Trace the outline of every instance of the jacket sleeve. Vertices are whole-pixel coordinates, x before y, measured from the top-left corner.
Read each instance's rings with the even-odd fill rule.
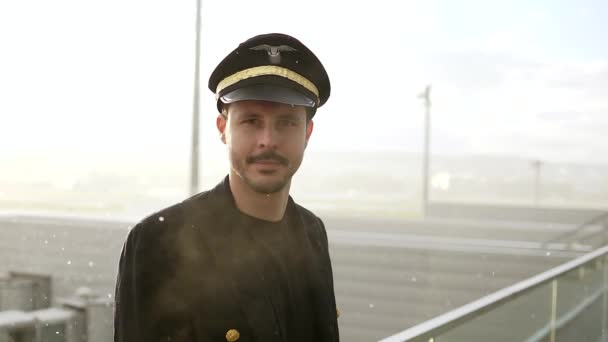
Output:
[[[164,219],[159,219],[160,215],[155,215],[142,221],[131,230],[124,244],[119,263],[115,297],[114,332],[114,342],[151,342],[166,341],[177,342],[194,340],[191,319],[187,310],[183,305],[183,299],[175,288],[167,287],[167,283],[175,277],[176,252],[174,228],[176,223],[169,227],[170,215],[164,215]]]
[[[326,230],[324,224],[319,217],[320,228],[321,256],[323,258],[322,262],[324,267],[325,273],[324,275],[327,286],[326,292],[327,298],[325,302],[329,304],[328,310],[329,312],[327,319],[327,337],[323,340],[334,342],[339,342],[339,331],[337,317],[337,310],[333,279],[333,272],[331,263],[331,259],[329,254],[328,241]]]
[[[114,342],[145,342],[152,341],[151,336],[147,335],[151,324],[146,314],[146,309],[144,306],[143,297],[147,291],[145,287],[150,285],[144,281],[145,272],[145,265],[143,256],[145,249],[141,240],[142,228],[141,224],[137,224],[130,232],[124,244],[120,258],[117,279],[115,298],[114,325]]]

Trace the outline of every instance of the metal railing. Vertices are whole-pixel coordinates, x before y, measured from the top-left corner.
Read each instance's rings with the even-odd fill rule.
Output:
[[[562,242],[577,235],[585,230],[598,224],[602,225],[601,231],[593,231],[586,234],[578,238],[578,241],[583,241],[591,239],[599,234],[607,233],[608,229],[608,211],[589,220],[582,223],[575,228],[571,230],[561,234],[543,243],[545,247],[553,243]],[[607,242],[603,239],[601,243],[606,244]]]
[[[422,341],[428,342],[489,340],[496,341],[555,341],[557,336],[562,335],[559,340],[573,340],[569,335],[578,336],[574,340],[597,341],[601,337],[606,337],[608,301],[608,245],[583,256],[491,294],[480,299],[382,340],[380,342]],[[587,333],[593,334],[593,339],[580,338]],[[574,322],[584,323],[577,326]],[[571,331],[577,328],[581,331]]]

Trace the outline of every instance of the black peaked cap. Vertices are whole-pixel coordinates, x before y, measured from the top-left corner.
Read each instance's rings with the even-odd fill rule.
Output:
[[[326,102],[330,95],[330,83],[328,75],[320,60],[305,45],[295,38],[285,34],[273,33],[255,36],[243,42],[219,63],[209,78],[208,87],[216,96],[218,111],[223,103],[229,103],[235,101],[249,99],[264,100],[311,107],[315,110]]]

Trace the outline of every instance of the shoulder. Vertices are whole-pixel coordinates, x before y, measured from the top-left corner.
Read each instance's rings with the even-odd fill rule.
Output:
[[[323,223],[321,219],[315,214],[311,211],[300,205],[294,202],[295,210],[302,220],[306,223],[323,226]]]
[[[327,243],[327,235],[324,223],[323,223],[322,219],[315,214],[313,212],[294,202],[295,209],[305,226],[305,228],[310,235],[316,240],[321,242],[321,244],[326,245]]]
[[[160,236],[172,235],[177,233],[185,227],[192,227],[196,226],[199,230],[208,224],[219,209],[215,202],[217,195],[215,188],[198,194],[182,201],[157,211],[145,217],[134,226],[129,233],[128,240],[158,240]]]

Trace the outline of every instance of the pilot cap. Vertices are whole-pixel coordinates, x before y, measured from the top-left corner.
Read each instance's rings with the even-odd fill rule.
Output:
[[[253,37],[242,43],[219,63],[209,78],[208,87],[216,96],[218,110],[221,112],[222,105],[244,100],[262,100],[300,106],[309,107],[313,113],[326,102],[330,94],[330,83],[328,75],[323,65],[313,52],[297,39],[286,34],[272,33]]]

